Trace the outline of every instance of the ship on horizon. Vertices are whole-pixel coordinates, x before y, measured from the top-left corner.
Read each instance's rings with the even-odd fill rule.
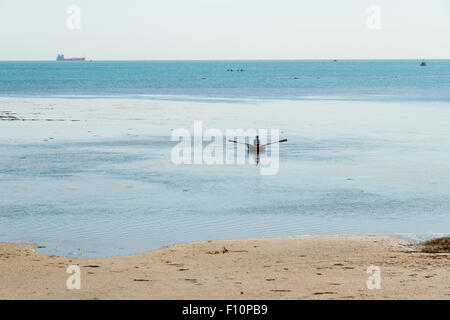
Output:
[[[65,58],[64,54],[58,54],[58,57],[57,55],[56,61],[84,61],[86,60],[85,57],[81,58]]]

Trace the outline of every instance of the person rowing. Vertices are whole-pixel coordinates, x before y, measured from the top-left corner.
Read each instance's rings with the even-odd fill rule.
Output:
[[[258,134],[254,140],[254,146],[256,146],[257,154],[259,154],[260,142]]]
[[[278,141],[265,144],[261,145],[260,142],[259,136],[256,136],[254,140],[253,145],[252,144],[239,142],[235,140],[227,140],[230,142],[238,144],[243,144],[247,146],[247,150],[250,152],[258,154],[265,151],[266,147],[266,146],[277,143],[287,142],[287,139],[280,140]]]

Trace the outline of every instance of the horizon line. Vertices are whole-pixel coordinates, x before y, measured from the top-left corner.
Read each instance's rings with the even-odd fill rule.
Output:
[[[92,61],[101,62],[109,62],[107,61],[115,62],[138,61],[144,62],[145,61],[331,61],[375,61],[382,61],[391,60],[391,61],[400,60],[450,60],[450,56],[449,58],[346,58],[342,59],[336,58],[323,58],[319,59],[315,58],[267,58],[245,59],[90,59],[83,57],[87,60],[81,61],[58,61],[55,59],[5,59],[7,60],[0,59],[0,62],[67,62],[88,62]]]

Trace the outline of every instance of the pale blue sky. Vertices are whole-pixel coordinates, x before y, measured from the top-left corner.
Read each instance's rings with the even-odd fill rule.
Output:
[[[53,60],[60,51],[69,56],[84,56],[93,60],[128,59],[328,59],[439,58],[450,58],[450,0],[314,0],[307,1],[295,0],[100,0],[0,0],[0,60]],[[366,26],[366,8],[370,5],[378,5],[381,9],[381,31],[370,30]],[[81,8],[81,30],[70,31],[66,26],[67,7],[74,4]]]

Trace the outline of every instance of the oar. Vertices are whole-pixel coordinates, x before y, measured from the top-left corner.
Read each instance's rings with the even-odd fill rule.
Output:
[[[233,140],[227,140],[230,142],[239,144],[248,145],[246,146],[250,145],[248,143],[244,143]]]
[[[276,142],[272,142],[261,146],[265,146],[277,143],[287,142],[287,139],[284,139]]]

